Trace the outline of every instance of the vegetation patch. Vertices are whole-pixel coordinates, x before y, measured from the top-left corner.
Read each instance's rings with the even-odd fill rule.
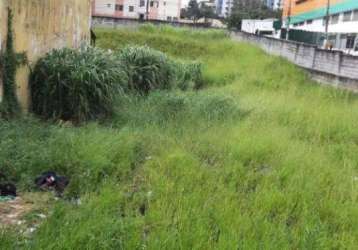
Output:
[[[205,91],[201,92],[163,91],[156,91],[151,93],[144,99],[140,96],[133,96],[126,98],[121,98],[116,105],[117,110],[115,120],[117,125],[122,126],[125,124],[130,124],[141,127],[145,127],[149,124],[168,127],[168,123],[172,125],[175,124],[178,129],[182,126],[194,126],[194,124],[201,127],[212,126],[218,122],[227,122],[237,120],[242,117],[243,111],[240,107],[238,102],[229,96],[218,94],[209,94]]]
[[[131,46],[125,48],[120,51],[119,55],[119,59],[123,64],[123,69],[126,73],[128,77],[128,85],[129,89],[137,91],[144,94],[148,94],[150,90],[161,89],[168,89],[172,88],[174,74],[173,76],[172,66],[170,61],[164,53],[151,49],[148,47],[137,47]]]
[[[171,59],[161,52],[148,47],[149,46],[127,46],[118,52],[118,57],[121,62],[122,67],[128,78],[128,86],[129,90],[133,90],[142,94],[147,94],[151,91],[156,90],[167,90],[177,88],[184,90],[200,88],[203,84],[202,75],[202,68],[200,63],[193,62],[189,63],[183,62],[178,62]]]
[[[199,91],[190,88],[181,92],[174,83],[170,89],[154,89],[145,95],[134,90],[114,97],[113,116],[104,123],[91,122],[77,126],[62,122],[48,123],[29,117],[18,120],[0,121],[0,171],[17,184],[20,194],[26,191],[35,192],[33,178],[44,171],[51,170],[70,178],[70,185],[66,190],[62,199],[50,204],[48,216],[30,237],[26,237],[14,227],[0,230],[0,249],[244,249],[356,249],[358,242],[357,234],[358,164],[358,97],[352,93],[318,85],[308,79],[304,72],[282,59],[266,55],[259,49],[249,45],[231,41],[225,37],[213,37],[211,32],[172,28],[149,28],[154,31],[109,29],[98,31],[98,43],[105,49],[112,49],[114,57],[126,45],[146,46],[156,50],[164,51],[173,62],[185,62],[198,59],[202,64],[202,79],[207,86]],[[35,220],[35,212],[30,212],[26,218]],[[189,45],[180,54],[183,44]],[[167,44],[163,40],[172,41]]]
[[[54,50],[39,60],[34,69],[31,79],[32,112],[46,119],[72,121],[76,123],[101,118],[107,118],[113,114],[114,100],[125,94],[136,94],[147,95],[150,91],[159,90],[168,90],[178,88],[184,90],[200,88],[203,84],[201,64],[197,63],[176,62],[168,57],[163,53],[145,46],[128,46],[116,53],[108,52],[101,49],[86,47],[79,50],[67,49]]]
[[[100,49],[86,47],[79,50],[71,49],[66,49],[54,50],[39,60],[34,69],[31,78],[31,88],[32,110],[35,114],[47,119],[55,119],[70,120],[75,122],[79,122],[98,118],[109,117],[112,113],[114,98],[123,91],[123,87],[127,80],[126,76],[123,72],[119,62],[111,53],[107,53]]]

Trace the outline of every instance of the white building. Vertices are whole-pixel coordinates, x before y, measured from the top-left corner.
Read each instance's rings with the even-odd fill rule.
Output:
[[[358,9],[352,10],[334,14],[330,15],[328,27],[328,39],[329,43],[333,46],[333,48],[345,50],[353,50],[358,51]],[[323,45],[324,41],[324,37],[326,26],[326,20],[324,16],[319,18],[306,20],[304,21],[295,21],[290,25],[290,29],[302,30],[311,32],[322,33],[321,37],[320,45]]]
[[[219,16],[222,17],[226,18],[226,17],[230,16],[233,5],[234,0],[216,0],[216,11]]]
[[[274,36],[275,34],[274,22],[278,20],[276,19],[254,20],[255,19],[253,19],[246,19],[242,20],[241,30],[248,33],[256,34],[261,35],[265,35]]]
[[[288,23],[290,30],[297,30],[306,32],[303,36],[299,37],[300,41],[306,42],[307,37],[313,38],[313,40],[317,45],[340,50],[346,51],[350,53],[358,53],[358,0],[339,0],[327,2],[325,1],[307,1],[293,2],[293,0],[286,0],[283,13],[283,24],[286,29]],[[299,32],[291,32],[292,35],[296,34],[294,38],[290,36],[290,39],[297,39],[297,34],[300,35]],[[326,16],[328,16],[328,22],[326,22]],[[328,4],[330,3],[329,8],[327,8]],[[327,35],[328,40],[325,39]],[[328,30],[326,31],[326,26]]]
[[[92,13],[93,16],[104,16],[118,18],[147,19],[151,20],[174,21],[178,21],[180,18],[181,0],[93,0],[93,4]]]

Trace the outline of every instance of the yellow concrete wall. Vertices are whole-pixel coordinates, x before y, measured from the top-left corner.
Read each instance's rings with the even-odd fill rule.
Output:
[[[29,60],[31,66],[33,66],[37,59],[49,51],[55,48],[68,47],[78,47],[84,43],[88,43],[90,38],[91,0],[0,0],[0,39],[3,39],[6,33],[6,10],[8,6],[12,9],[14,16],[15,51],[20,52],[25,52]],[[16,78],[18,89],[17,90],[19,101],[24,110],[28,109],[29,103],[29,90],[28,83],[29,69],[27,65],[19,69]],[[4,47],[4,42],[1,46]]]

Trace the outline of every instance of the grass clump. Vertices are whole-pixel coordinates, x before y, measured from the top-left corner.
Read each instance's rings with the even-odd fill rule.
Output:
[[[149,93],[149,91],[157,89],[168,89],[172,88],[172,83],[173,73],[171,67],[171,63],[168,57],[163,53],[152,49],[148,47],[128,46],[121,50],[119,54],[119,59],[123,65],[123,69],[126,73],[128,77],[128,85],[129,89],[137,91],[145,94]]]
[[[196,90],[202,88],[204,84],[202,69],[202,64],[197,62],[192,62],[188,63],[182,62],[178,62],[174,64],[174,68],[176,79],[176,84],[178,88],[185,91],[185,90],[194,89]]]
[[[145,98],[138,96],[134,96],[126,98],[120,98],[117,103],[116,108],[116,115],[114,118],[116,126],[135,126],[143,128],[152,125],[163,127],[174,126],[176,129],[191,128],[196,126],[201,127],[213,126],[219,122],[227,122],[239,119],[243,113],[239,105],[238,101],[229,96],[224,95],[220,93],[212,94],[203,90],[203,92],[162,91],[156,91],[152,92]]]
[[[120,92],[124,82],[126,82],[126,76],[123,72],[117,59],[111,54],[96,48],[84,47],[79,50],[64,48],[65,49],[54,50],[39,60],[34,69],[31,78],[31,88],[32,110],[35,114],[47,119],[57,119],[70,120],[78,122],[109,116],[112,112],[114,97]]]
[[[184,62],[178,62],[171,59],[165,54],[159,51],[146,46],[127,46],[118,52],[118,57],[121,63],[123,70],[127,75],[128,79],[128,89],[143,94],[147,94],[151,91],[156,90],[169,90],[177,87],[183,90],[194,89],[201,87],[203,83],[202,78],[202,67],[200,63],[192,62],[188,63]]]

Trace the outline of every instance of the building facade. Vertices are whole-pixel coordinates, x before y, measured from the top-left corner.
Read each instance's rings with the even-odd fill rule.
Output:
[[[151,20],[174,21],[178,21],[180,18],[181,0],[93,0],[92,5],[92,15],[95,16],[121,18],[141,19],[142,20],[148,19]]]
[[[335,48],[345,50],[358,50],[358,0],[285,0],[283,13],[284,25],[286,28],[289,24],[290,29],[298,30],[321,34],[321,44],[325,43],[326,39],[324,38],[328,37],[328,42]],[[326,21],[328,16],[328,23]]]
[[[71,47],[75,48],[80,46],[84,43],[89,43],[90,39],[91,11],[91,4],[90,0],[68,0],[64,1],[52,0],[38,0],[34,1],[22,0],[0,0],[0,53],[5,50],[7,39],[7,31],[8,9],[12,9],[13,19],[14,48],[17,53],[24,53],[28,59],[29,65],[19,67],[16,76],[17,97],[20,104],[25,112],[29,106],[30,92],[28,83],[29,73],[29,66],[32,67],[36,63],[37,59],[53,49],[65,47]],[[0,75],[0,103],[2,99],[2,80]]]
[[[216,13],[217,13],[219,17],[223,17],[226,18],[226,17],[230,16],[233,5],[234,0],[216,0]]]
[[[275,10],[282,9],[283,5],[283,0],[264,0],[266,1],[266,5],[271,9]]]

